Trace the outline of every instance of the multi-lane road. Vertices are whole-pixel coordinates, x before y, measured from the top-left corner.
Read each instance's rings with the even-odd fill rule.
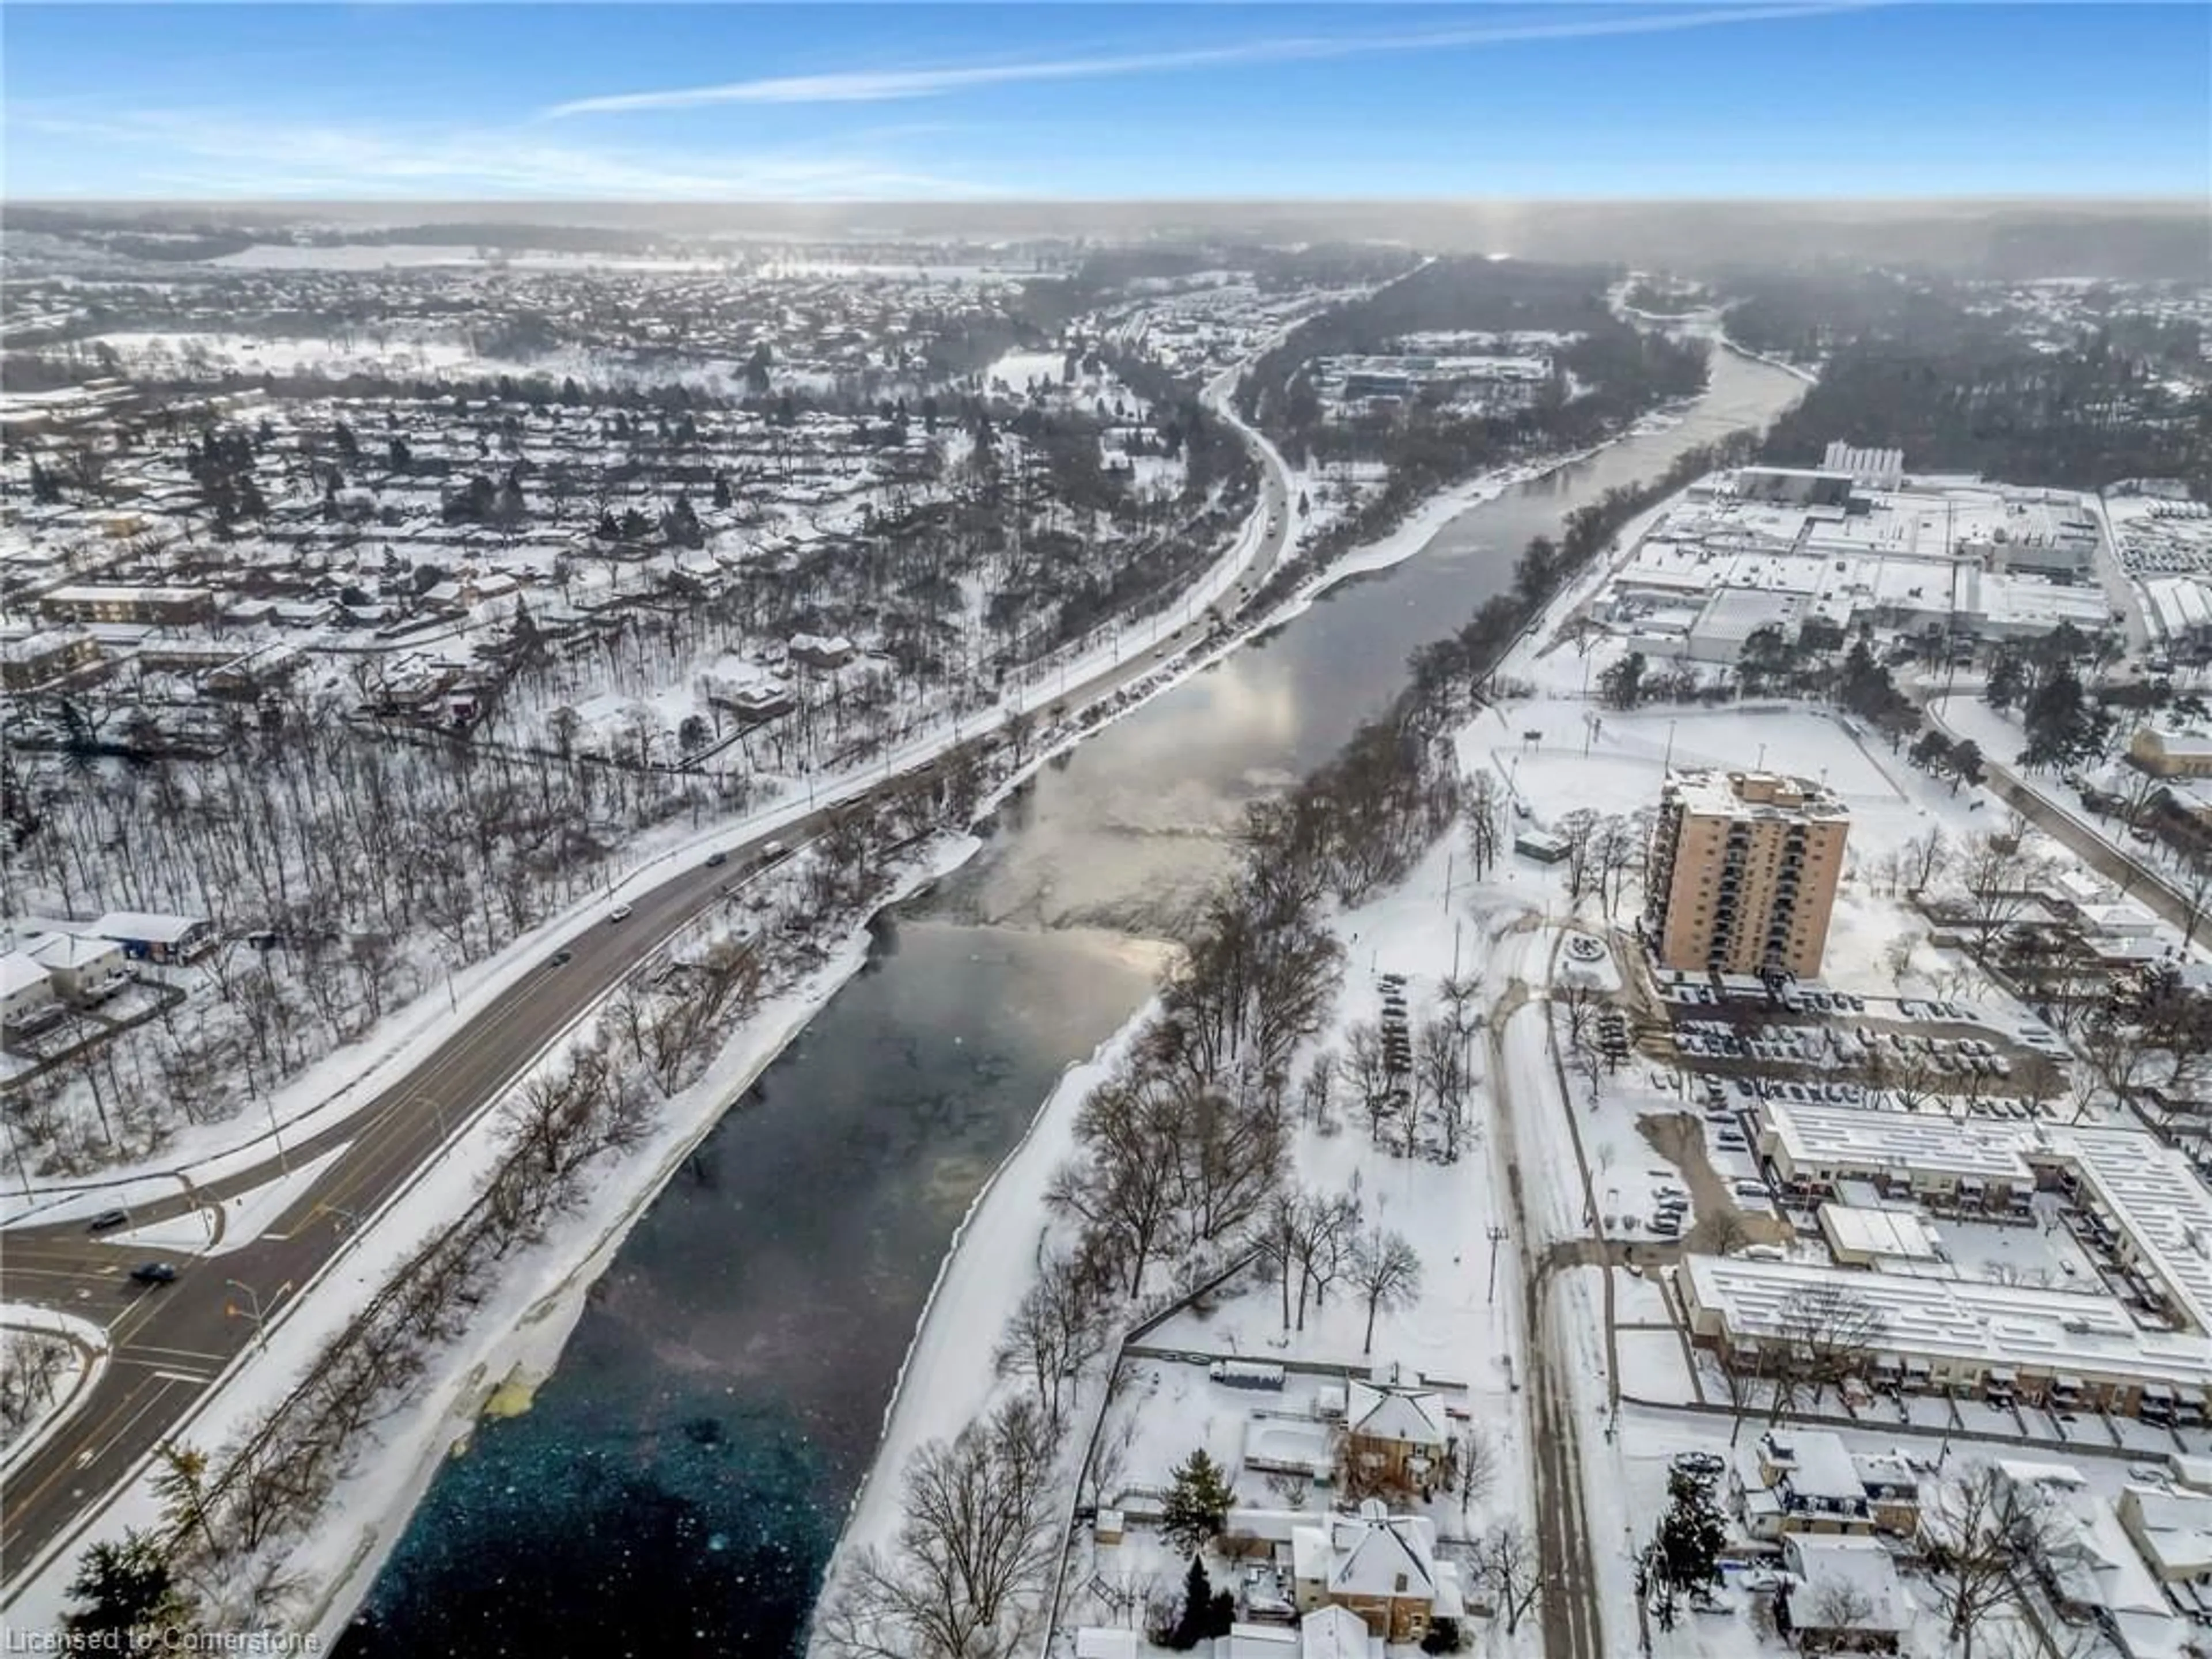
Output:
[[[68,1416],[0,1485],[0,1570],[9,1600],[57,1554],[70,1548],[112,1494],[185,1419],[255,1338],[230,1279],[249,1286],[276,1315],[343,1249],[347,1228],[372,1215],[433,1164],[447,1139],[483,1113],[573,1022],[693,919],[735,899],[774,858],[766,832],[713,867],[696,862],[645,890],[621,894],[631,912],[622,922],[599,921],[567,941],[565,963],[545,958],[467,1020],[428,1057],[344,1120],[284,1146],[292,1166],[328,1158],[313,1184],[274,1224],[213,1260],[106,1242],[85,1231],[82,1219],[0,1231],[0,1301],[52,1305],[106,1327],[109,1360]],[[1237,577],[1257,586],[1280,557],[1289,532],[1289,489],[1278,457],[1245,430],[1261,469],[1262,490],[1249,530],[1255,544]],[[266,1162],[132,1212],[133,1228],[196,1212],[213,1218],[225,1200],[279,1178],[275,1153]],[[1049,698],[1071,714],[1159,670],[1152,653],[1103,670]],[[176,1283],[151,1288],[132,1284],[131,1268],[155,1254],[180,1265]],[[795,848],[850,799],[777,826],[773,836]],[[908,773],[946,752],[914,750]]]

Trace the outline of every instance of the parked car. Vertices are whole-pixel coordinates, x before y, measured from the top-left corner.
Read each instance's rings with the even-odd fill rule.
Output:
[[[93,1234],[105,1233],[126,1226],[131,1218],[126,1210],[116,1208],[104,1211],[92,1218],[87,1230]]]
[[[134,1282],[149,1286],[167,1285],[173,1282],[178,1276],[177,1270],[172,1264],[163,1261],[149,1261],[140,1264],[132,1269],[130,1277]]]
[[[727,862],[727,852],[719,850],[709,854],[704,861],[706,867],[720,867]]]
[[[626,920],[634,913],[632,905],[625,903],[617,907],[609,914],[609,922],[617,924]]]

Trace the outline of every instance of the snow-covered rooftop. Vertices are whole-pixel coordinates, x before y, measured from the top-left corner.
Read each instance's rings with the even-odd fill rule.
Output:
[[[1852,1271],[1816,1265],[1691,1255],[1678,1268],[1693,1306],[1723,1311],[1732,1333],[1740,1337],[1789,1340],[1796,1334],[1791,1312],[1802,1295],[1844,1291],[1876,1312],[1882,1326],[1870,1344],[1877,1352],[1960,1361],[1986,1367],[2021,1366],[2130,1382],[2149,1382],[2202,1392],[2212,1382],[2212,1340],[2196,1334],[2145,1331],[2113,1297],[1954,1279]]]

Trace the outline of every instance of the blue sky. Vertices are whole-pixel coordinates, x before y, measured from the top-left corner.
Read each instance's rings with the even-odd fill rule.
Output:
[[[9,196],[787,199],[887,198],[1726,197],[2192,194],[2212,192],[2212,8],[2200,4],[1829,5],[1763,0],[1685,4],[1149,5],[43,5],[12,0],[0,14]]]

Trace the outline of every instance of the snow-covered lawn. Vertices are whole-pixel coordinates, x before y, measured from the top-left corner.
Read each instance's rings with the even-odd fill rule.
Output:
[[[96,1323],[54,1309],[24,1304],[0,1304],[0,1362],[26,1397],[16,1402],[21,1413],[0,1431],[0,1471],[27,1456],[61,1427],[84,1398],[108,1362],[109,1346],[106,1331]],[[37,1349],[43,1364],[23,1364],[27,1346]],[[31,1380],[43,1375],[43,1383]]]

